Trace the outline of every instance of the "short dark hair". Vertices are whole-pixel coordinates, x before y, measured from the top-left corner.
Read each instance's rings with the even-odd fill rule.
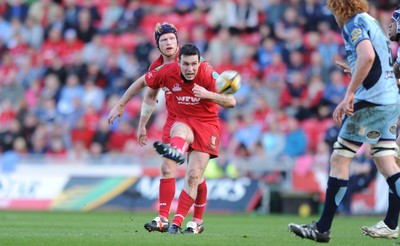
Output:
[[[197,55],[198,57],[199,62],[200,60],[200,51],[197,47],[197,46],[191,43],[187,43],[182,46],[181,47],[179,51],[179,60],[181,60],[181,57],[182,55],[189,56]]]

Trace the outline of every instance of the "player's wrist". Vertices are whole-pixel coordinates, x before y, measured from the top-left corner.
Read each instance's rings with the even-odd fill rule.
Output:
[[[142,103],[141,112],[141,117],[145,117],[149,118],[152,114],[155,108],[155,105],[148,104],[145,102]]]

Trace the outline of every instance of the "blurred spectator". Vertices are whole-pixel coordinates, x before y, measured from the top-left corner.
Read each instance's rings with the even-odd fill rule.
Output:
[[[85,9],[82,9],[79,13],[77,17],[77,20],[76,27],[74,27],[74,31],[75,29],[77,33],[77,38],[81,41],[85,43],[89,43],[93,38],[96,33],[97,35],[97,29],[92,22],[89,10]]]
[[[77,4],[77,0],[64,0],[63,3],[63,10],[65,17],[64,16],[66,29],[76,29],[78,25],[78,18],[80,10]]]
[[[21,137],[22,127],[20,123],[17,119],[13,119],[5,125],[0,133],[0,150],[3,152],[12,150],[14,141],[19,137]]]
[[[217,34],[209,43],[208,51],[206,55],[206,60],[211,64],[216,67],[217,67],[222,64],[223,64],[224,58],[224,57],[228,57],[228,63],[232,56],[233,49],[233,45],[231,42],[231,38],[228,29],[224,28],[223,28],[219,30]]]
[[[83,73],[82,78],[83,76],[82,81],[86,81],[89,80],[94,81],[95,85],[100,87],[104,89],[107,85],[107,79],[105,75],[101,69],[100,70],[100,65],[95,62],[91,62],[93,63],[89,63],[85,66],[85,70]]]
[[[295,117],[298,119],[304,119],[310,116],[310,106],[309,89],[307,85],[303,74],[297,71],[293,73],[292,77],[292,81],[290,83],[286,83],[286,85],[282,91],[280,99],[280,107],[285,109],[285,112],[290,116]]]
[[[33,154],[44,154],[46,151],[48,146],[47,145],[47,140],[48,140],[46,132],[46,127],[47,127],[46,123],[40,121],[40,120],[35,114],[34,116],[38,119],[38,123],[34,130],[30,139],[29,140],[30,145],[29,152]]]
[[[9,21],[10,21],[15,18],[19,19],[21,21],[19,22],[24,22],[27,17],[29,8],[27,4],[22,0],[10,0],[8,4],[6,12],[4,14],[4,18]]]
[[[14,105],[18,102],[19,102],[24,98],[25,90],[25,89],[22,84],[18,83],[17,78],[16,79],[17,74],[15,72],[11,72],[13,73],[8,74],[8,83],[3,85],[2,86],[2,91],[0,94],[2,98],[1,100],[9,100],[14,103]]]
[[[289,36],[289,31],[292,30],[300,29],[301,27],[300,19],[299,14],[296,8],[290,6],[285,8],[283,18],[278,20],[278,22],[276,22],[274,27],[277,38],[281,40],[289,41],[290,37]],[[297,42],[302,40],[292,40],[293,42]]]
[[[281,51],[280,47],[277,43],[275,39],[271,37],[265,37],[265,38],[261,40],[261,44],[257,50],[257,60],[260,66],[260,69],[263,70],[271,63],[274,53],[280,53]]]
[[[343,75],[343,74],[339,69],[335,68],[331,70],[330,75],[330,81],[327,85],[323,97],[323,103],[329,107],[330,111],[332,114],[335,108],[342,99],[344,97],[346,90],[346,86],[344,82]]]
[[[54,22],[57,18],[57,13],[58,15],[61,11],[60,10],[60,6],[56,3],[55,3],[51,0],[37,0],[30,5],[28,13],[28,16],[33,19],[40,22],[43,27],[46,28],[49,24]]]
[[[44,73],[44,75],[45,79],[48,75],[53,75],[57,78],[60,83],[60,86],[64,86],[66,83],[67,75],[67,71],[65,67],[61,58],[61,57],[58,56],[53,59],[51,64],[47,67]]]
[[[243,122],[241,126],[233,133],[233,137],[230,144],[229,149],[230,153],[238,155],[242,157],[248,157],[252,155],[255,151],[256,145],[261,139],[261,135],[262,131],[260,124],[255,123],[254,116],[250,113],[244,113],[238,116],[241,121]]]
[[[93,144],[96,144],[101,146],[101,150],[100,153],[104,153],[108,152],[108,147],[107,145],[109,141],[111,134],[111,132],[108,125],[107,118],[103,117],[99,120],[99,121],[97,129],[96,129],[92,140],[92,144],[90,148],[91,149],[94,147]]]
[[[103,14],[102,15],[99,27],[99,31],[102,33],[109,33],[115,29],[117,27],[118,21],[122,15],[124,10],[123,6],[121,5],[119,0],[108,0],[108,5],[105,9]]]
[[[102,38],[99,34],[95,34],[92,38],[90,42],[86,43],[82,51],[82,57],[84,61],[86,64],[90,64],[95,63],[101,66],[102,64],[106,59],[110,52],[110,51],[102,42]]]
[[[278,161],[281,156],[283,153],[286,139],[285,134],[282,130],[278,121],[276,121],[274,117],[269,117],[267,120],[267,125],[268,129],[262,134],[262,140],[261,138],[262,145],[266,154],[267,159],[273,161]]]
[[[302,18],[301,22],[303,26],[303,30],[306,32],[313,31],[317,30],[317,24],[321,21],[322,17],[322,5],[321,1],[317,0],[305,0],[304,3],[300,4],[300,9],[299,11]]]
[[[95,3],[95,0],[80,0],[79,2],[80,11],[85,11],[85,10],[89,11],[91,20],[90,22],[94,24],[94,26],[98,27],[99,24],[101,19],[101,16],[99,12],[98,8]]]
[[[231,0],[222,0],[218,1],[214,1],[211,5],[210,9],[208,13],[208,23],[215,32],[217,32],[222,28],[228,28],[229,26],[229,14],[233,14],[231,13],[234,12],[235,6],[234,2]]]
[[[137,37],[137,43],[136,48],[134,52],[134,54],[139,63],[141,68],[140,70],[140,74],[143,74],[148,71],[148,69],[150,65],[150,60],[156,60],[154,59],[150,59],[151,57],[151,52],[154,51],[158,58],[159,54],[159,53],[147,39],[143,32],[139,31]]]
[[[1,155],[0,156],[0,167],[1,173],[6,174],[8,174],[14,172],[17,168],[19,162],[22,156],[23,155],[27,153],[27,148],[25,139],[21,137],[18,137],[13,141],[12,146],[13,146],[11,150],[6,151]]]
[[[209,42],[206,35],[206,29],[205,27],[200,25],[197,25],[192,28],[192,32],[191,43],[195,44],[199,49],[201,54],[203,54],[207,51],[209,44]]]
[[[288,123],[288,130],[285,141],[285,145],[283,153],[283,155],[291,158],[295,158],[300,156],[306,154],[307,140],[305,132],[302,129],[299,125],[299,121],[294,118],[289,118]]]
[[[54,137],[50,139],[49,147],[45,153],[46,156],[53,158],[60,159],[64,159],[67,155],[68,152],[66,147],[64,144],[63,140],[59,137]]]
[[[323,58],[323,63],[326,68],[329,69],[332,67],[335,61],[334,58],[339,52],[339,44],[341,44],[341,41],[338,41],[340,36],[330,28],[329,24],[326,22],[320,22],[318,25],[318,30],[320,34],[320,42],[318,46],[318,51],[324,59]]]
[[[270,0],[268,1],[267,1],[264,12],[265,12],[266,17],[265,21],[273,26],[277,26],[276,25],[279,21],[283,19],[284,13],[287,6],[285,1],[277,0]]]
[[[74,98],[79,98],[81,101],[84,96],[85,91],[79,80],[78,76],[75,74],[70,74],[67,78],[66,86],[62,88],[60,94],[60,98],[57,105],[57,109],[59,113],[63,115],[67,115],[71,113],[75,110],[77,109],[74,106],[73,102]]]
[[[12,35],[12,29],[10,24],[11,23],[4,19],[4,18],[1,14],[0,17],[0,40],[2,40],[6,46],[8,42],[11,39]]]
[[[64,45],[64,42],[62,38],[62,30],[61,30],[57,28],[51,28],[49,31],[48,37],[44,42],[40,52],[42,54],[44,61],[45,66],[49,66],[56,57],[60,57],[60,54],[63,49]]]
[[[85,118],[79,118],[77,123],[75,127],[71,130],[70,135],[72,143],[72,145],[76,144],[78,142],[82,142],[86,149],[87,148],[88,149],[90,147],[91,143],[94,133],[94,131],[89,129],[84,119]]]
[[[252,33],[258,30],[259,20],[258,6],[256,0],[237,0],[234,4],[233,9],[232,7],[228,8],[227,17],[228,18],[227,22],[230,32],[233,34]]]
[[[4,16],[7,11],[7,10],[9,6],[6,0],[0,0],[0,16]]]
[[[322,80],[320,76],[321,75],[313,75],[310,79],[308,85],[308,95],[310,110],[311,115],[309,116],[318,118],[320,117],[324,118],[328,115],[318,115],[323,112],[319,112],[320,107],[322,107],[321,103],[322,99],[325,89],[325,85]]]
[[[64,39],[65,41],[63,45],[63,49],[60,51],[60,55],[63,61],[63,64],[67,66],[73,64],[80,55],[80,53],[84,45],[84,43],[77,38],[77,34],[75,30],[73,29],[69,29],[65,31],[64,35]]]
[[[128,0],[126,8],[124,8],[123,12],[119,20],[118,21],[118,26],[119,32],[130,32],[134,30],[140,23],[145,13],[144,9],[141,5],[140,0]]]
[[[110,152],[121,152],[125,149],[125,145],[130,141],[137,141],[136,132],[133,126],[129,122],[125,120],[126,121],[121,121],[117,130],[111,133],[111,135],[108,144],[108,148]]]

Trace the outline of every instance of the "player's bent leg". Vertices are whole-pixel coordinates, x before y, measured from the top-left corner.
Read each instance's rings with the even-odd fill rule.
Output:
[[[365,226],[361,227],[362,232],[363,230],[364,235],[369,236],[373,238],[378,238],[397,239],[398,237],[399,232],[399,228],[398,226],[393,230],[388,227],[384,222],[385,221],[379,221],[378,223],[372,226]]]
[[[150,222],[145,224],[144,227],[144,228],[150,232],[154,231],[163,232],[167,232],[169,228],[169,221],[158,216],[155,218]]]
[[[330,238],[330,231],[327,231],[323,233],[319,232],[316,225],[316,222],[313,221],[311,224],[304,224],[302,225],[291,223],[288,226],[289,230],[299,237],[309,239],[318,242],[322,242],[326,243],[329,242]]]
[[[164,157],[172,160],[178,163],[179,164],[183,164],[185,161],[185,159],[181,153],[176,149],[167,144],[162,143],[158,141],[155,141],[153,145],[158,154],[162,155]]]

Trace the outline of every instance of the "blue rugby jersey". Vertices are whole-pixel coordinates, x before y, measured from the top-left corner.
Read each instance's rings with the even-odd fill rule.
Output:
[[[344,41],[348,60],[352,73],[354,73],[357,56],[356,47],[361,41],[366,39],[370,40],[375,51],[376,56],[371,69],[367,77],[355,92],[355,102],[362,101],[383,105],[395,104],[399,101],[398,89],[393,71],[393,65],[394,61],[390,46],[390,41],[376,19],[366,13],[358,13],[349,19],[345,24],[342,31],[342,34]]]

